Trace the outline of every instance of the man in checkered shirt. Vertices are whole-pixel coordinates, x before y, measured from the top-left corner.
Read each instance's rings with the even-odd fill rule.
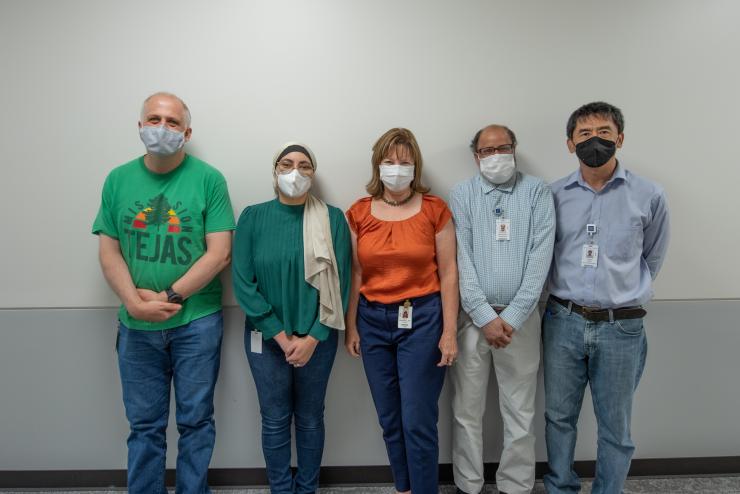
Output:
[[[496,480],[498,491],[513,494],[531,493],[535,477],[535,440],[533,426],[537,377],[540,359],[540,317],[537,306],[550,267],[555,233],[555,214],[550,188],[543,180],[521,173],[516,164],[516,138],[514,132],[502,125],[490,125],[477,132],[470,145],[479,173],[454,187],[450,195],[450,207],[454,217],[458,246],[457,254],[462,311],[460,315],[458,334],[459,357],[450,374],[454,390],[453,407],[453,471],[458,493],[479,494],[484,484],[482,436],[482,422],[491,367],[495,368],[504,433],[504,444]]]

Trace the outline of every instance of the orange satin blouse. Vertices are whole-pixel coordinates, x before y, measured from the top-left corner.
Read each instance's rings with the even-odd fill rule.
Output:
[[[362,198],[353,204],[347,212],[348,223],[357,237],[357,253],[359,262],[362,268],[362,281],[360,292],[370,301],[390,304],[440,291],[440,283],[437,269],[435,236],[442,230],[452,216],[450,210],[442,199],[433,195],[423,194],[420,212],[406,219],[394,221],[380,220],[371,214],[371,197]]]

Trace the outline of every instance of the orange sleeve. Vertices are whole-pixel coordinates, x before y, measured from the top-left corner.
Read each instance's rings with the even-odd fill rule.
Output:
[[[351,208],[347,210],[346,215],[347,221],[350,228],[355,235],[357,235],[357,229],[354,217],[353,211]]]
[[[452,217],[452,214],[446,203],[440,197],[432,196],[434,200],[429,202],[432,206],[431,214],[433,223],[435,228],[435,234],[441,232],[448,222]]]
[[[349,226],[355,235],[359,235],[359,227],[369,211],[368,203],[370,198],[363,198],[358,200],[347,210],[346,215]]]

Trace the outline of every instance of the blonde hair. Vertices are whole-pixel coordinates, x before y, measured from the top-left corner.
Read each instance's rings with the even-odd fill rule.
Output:
[[[379,197],[383,194],[384,186],[380,178],[380,174],[379,165],[386,157],[394,151],[399,154],[398,150],[399,146],[407,151],[414,163],[414,178],[410,185],[412,191],[422,193],[426,193],[431,190],[421,183],[423,160],[421,152],[415,137],[410,130],[403,128],[392,128],[383,134],[372,147],[373,154],[371,159],[372,171],[372,177],[366,187],[367,192],[373,197]]]

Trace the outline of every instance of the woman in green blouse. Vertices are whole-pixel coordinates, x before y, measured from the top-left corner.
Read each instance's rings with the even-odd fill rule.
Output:
[[[349,289],[351,253],[349,231],[342,211],[326,204],[309,193],[316,170],[316,160],[308,146],[289,142],[277,152],[272,164],[276,199],[248,207],[241,214],[235,234],[232,265],[235,296],[246,315],[245,330],[245,348],[259,398],[262,420],[262,446],[272,493],[314,493],[317,488],[324,441],[323,410],[327,384],[337,349],[337,329],[344,329],[344,315]],[[291,472],[291,423],[294,416],[298,471],[293,479]]]

